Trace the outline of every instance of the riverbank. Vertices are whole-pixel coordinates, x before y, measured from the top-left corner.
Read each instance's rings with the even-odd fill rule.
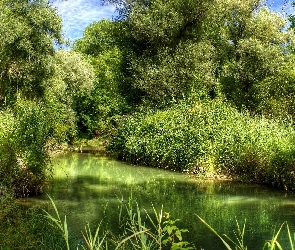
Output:
[[[152,111],[145,113],[138,113],[123,117],[118,127],[107,146],[107,150],[119,159],[135,164],[166,169],[203,176],[224,176],[237,178],[241,181],[263,184],[286,190],[295,190],[295,132],[292,124],[284,121],[268,119],[262,116],[252,116],[247,111],[242,112],[218,100],[195,102],[191,104],[184,103],[175,105],[165,110]]]

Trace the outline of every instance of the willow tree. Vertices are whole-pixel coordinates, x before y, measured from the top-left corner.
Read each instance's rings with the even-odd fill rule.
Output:
[[[19,0],[0,0],[0,31],[0,71],[1,75],[0,82],[0,103],[5,103],[15,99],[16,92],[21,92],[24,96],[32,98],[32,97],[41,96],[44,90],[42,84],[47,77],[51,74],[50,63],[51,57],[54,53],[54,43],[59,43],[62,39],[60,34],[61,30],[61,19],[54,8],[49,5],[48,1],[40,0],[25,1]]]
[[[255,86],[266,78],[276,75],[278,71],[289,59],[289,55],[292,51],[292,46],[293,35],[291,31],[286,29],[287,21],[283,16],[268,9],[265,1],[257,0],[233,1],[216,0],[212,1],[202,0],[194,1],[190,0],[186,1],[180,0],[169,1],[163,0],[104,0],[117,5],[119,12],[118,20],[128,23],[132,52],[129,56],[129,63],[127,69],[134,80],[130,83],[139,91],[143,92],[144,98],[156,102],[176,100],[189,94],[193,91],[204,90],[214,97],[216,90],[222,91],[231,102],[239,107],[246,107],[254,110],[256,105],[254,97]]]
[[[47,178],[49,158],[48,149],[48,141],[52,133],[52,125],[55,121],[49,119],[47,107],[44,100],[44,95],[46,83],[53,74],[52,62],[55,53],[54,44],[61,42],[61,19],[47,1],[41,0],[32,0],[28,1],[18,0],[0,0],[0,113],[1,129],[0,150],[0,189],[10,191],[15,195],[27,195],[41,192]]]
[[[254,93],[259,89],[255,87],[267,78],[276,76],[280,70],[291,60],[290,53],[290,45],[294,39],[294,35],[291,31],[286,29],[287,21],[282,15],[271,11],[265,7],[258,5],[255,9],[250,0],[248,4],[233,4],[228,13],[223,31],[229,42],[228,47],[229,53],[224,61],[220,75],[220,79],[224,93],[238,108],[245,107],[253,111],[257,105],[254,97],[258,93]]]
[[[157,0],[145,1],[132,1],[128,0],[124,1],[115,1],[109,0],[113,3],[118,5],[119,11],[119,15],[118,20],[125,23],[127,38],[128,36],[129,48],[128,53],[124,54],[125,62],[125,73],[128,77],[126,84],[132,86],[128,88],[133,91],[133,96],[140,92],[141,101],[145,101],[154,105],[162,106],[182,98],[195,89],[203,89],[204,85],[207,91],[214,89],[214,70],[216,66],[214,59],[214,49],[210,43],[203,39],[203,25],[210,10],[211,6],[216,1],[200,0],[195,1],[191,0],[184,1],[180,0],[170,1]]]

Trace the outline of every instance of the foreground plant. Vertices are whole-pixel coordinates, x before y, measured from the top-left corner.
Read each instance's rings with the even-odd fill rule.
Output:
[[[60,218],[58,210],[54,202],[50,196],[48,195],[49,198],[54,209],[56,216],[56,218],[55,218],[47,212],[48,211],[42,210],[44,211],[46,215],[44,216],[47,218],[55,224],[58,228],[60,232],[61,232],[66,245],[67,250],[70,250],[69,241],[69,236],[68,229],[67,225],[66,216],[65,217],[64,222],[62,222],[61,218]]]
[[[82,236],[85,244],[77,247],[78,250],[80,246],[84,250],[95,250],[108,249],[109,243],[116,249],[167,249],[177,250],[178,249],[189,250],[194,248],[190,246],[189,242],[183,240],[182,234],[189,231],[185,229],[179,229],[175,224],[180,220],[170,220],[170,213],[163,213],[163,206],[158,213],[153,206],[153,213],[151,216],[144,208],[142,212],[137,203],[130,197],[127,203],[121,202],[119,217],[119,224],[122,229],[123,227],[123,234],[118,236],[113,235],[111,232],[106,232],[100,237],[101,227],[101,222],[98,226],[94,234],[92,234],[89,224],[86,225],[85,232],[82,232]],[[52,198],[48,195],[55,212],[56,217],[53,216],[46,211],[45,212],[45,217],[50,220],[62,235],[67,250],[70,250],[69,234],[66,215],[63,222],[57,208]]]
[[[219,234],[203,219],[200,216],[196,215],[201,222],[222,241],[223,245],[229,250],[247,250],[248,248],[244,244],[244,240],[246,221],[246,219],[244,223],[243,228],[241,228],[237,220],[236,219],[236,223],[238,231],[237,234],[234,230],[235,238],[236,236],[236,241],[235,241],[227,235],[225,234],[221,235]],[[285,225],[286,225],[291,250],[294,250],[294,246],[292,237],[290,231],[290,229],[287,223],[288,222],[284,222],[279,229],[275,235],[273,235],[272,239],[266,241],[262,249],[263,250],[274,250],[276,249],[283,250],[283,248],[280,243],[279,244],[278,238],[284,226]],[[225,240],[228,240],[231,244],[235,245],[233,249],[228,242]],[[295,233],[294,236],[295,238]]]
[[[127,204],[121,203],[120,220],[120,224],[125,228],[122,240],[117,243],[117,249],[161,249],[165,248],[172,249],[193,249],[188,242],[183,240],[182,234],[189,231],[186,229],[179,229],[176,223],[180,220],[170,220],[170,213],[163,213],[163,206],[158,213],[153,206],[153,214],[149,214],[144,208],[142,213],[138,204],[130,197]],[[125,209],[127,213],[127,218],[123,218],[122,213],[122,208],[126,208]],[[135,203],[135,209],[133,208]],[[147,225],[151,225],[150,227]]]
[[[90,250],[107,249],[108,249],[108,247],[106,239],[107,234],[104,234],[104,235],[101,239],[99,235],[101,223],[100,223],[97,228],[94,235],[92,235],[91,230],[89,225],[88,223],[85,227],[86,236],[82,231],[82,235],[85,243],[86,243],[86,247],[82,245],[82,249],[86,250],[86,249]],[[105,246],[105,248],[102,247]]]

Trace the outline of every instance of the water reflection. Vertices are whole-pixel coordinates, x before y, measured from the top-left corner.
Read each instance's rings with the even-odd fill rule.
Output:
[[[203,218],[219,232],[234,236],[233,230],[236,230],[236,217],[241,225],[246,221],[246,239],[248,249],[261,249],[266,239],[270,239],[275,229],[278,230],[283,221],[288,221],[291,230],[295,232],[294,210],[295,206],[295,196],[281,191],[256,185],[252,185],[223,181],[203,181],[178,173],[151,168],[131,166],[105,157],[98,157],[93,155],[72,153],[56,157],[54,161],[54,179],[50,187],[47,191],[53,198],[62,214],[66,214],[70,229],[78,235],[84,227],[86,222],[90,222],[93,226],[103,219],[108,228],[114,232],[118,232],[119,199],[127,199],[132,194],[140,206],[148,211],[152,211],[152,205],[159,211],[163,204],[165,211],[170,212],[173,218],[181,218],[180,227],[189,229],[190,235],[188,240],[193,242],[198,249],[223,249],[218,239],[196,218],[195,213]],[[48,199],[45,195],[40,197],[30,198],[24,201],[28,204],[40,204],[50,210]],[[281,241],[288,242],[286,229],[282,234]]]

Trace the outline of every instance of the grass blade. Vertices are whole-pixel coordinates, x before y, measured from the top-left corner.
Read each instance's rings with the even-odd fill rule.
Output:
[[[232,249],[228,244],[215,230],[208,224],[199,216],[196,214],[195,214],[203,224],[207,226],[210,230],[211,231],[219,238],[228,250],[232,250]]]

